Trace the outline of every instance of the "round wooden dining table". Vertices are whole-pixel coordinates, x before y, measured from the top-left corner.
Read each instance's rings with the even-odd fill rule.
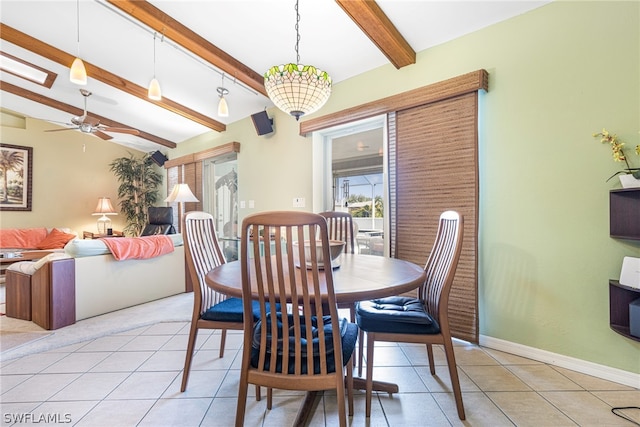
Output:
[[[422,285],[427,277],[423,268],[408,261],[371,255],[353,254],[342,254],[338,259],[340,265],[332,269],[336,302],[340,304],[355,303],[360,301],[396,295],[413,290]],[[229,296],[242,297],[241,261],[233,261],[219,266],[208,272],[205,278],[206,284],[213,289]],[[308,418],[313,411],[313,406],[317,403],[315,392],[309,392],[306,399],[299,412],[294,425],[304,425],[304,420]],[[374,380],[374,390],[392,393],[398,392],[398,385]],[[365,389],[365,379],[354,377],[353,386],[357,389]],[[257,288],[251,291],[257,296]],[[257,280],[251,280],[255,284]]]
[[[338,258],[339,266],[332,269],[333,274],[334,290],[337,303],[342,304],[354,303],[360,301],[396,295],[415,289],[424,283],[426,276],[423,268],[408,261],[378,256],[357,254],[343,254]],[[233,261],[215,268],[208,272],[205,278],[207,285],[213,289],[228,296],[242,297],[241,265],[239,261]],[[257,288],[252,292],[257,296]],[[257,283],[253,279],[251,283]]]

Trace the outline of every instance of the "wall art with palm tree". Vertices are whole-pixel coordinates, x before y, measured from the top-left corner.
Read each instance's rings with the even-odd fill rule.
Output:
[[[32,179],[33,147],[29,147],[6,144],[0,144],[0,211],[31,211],[32,207]]]

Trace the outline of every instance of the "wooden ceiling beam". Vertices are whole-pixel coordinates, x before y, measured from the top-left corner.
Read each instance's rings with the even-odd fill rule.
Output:
[[[384,54],[394,66],[398,69],[416,62],[416,54],[415,52],[390,20],[374,0],[335,0],[339,5],[370,39]]]
[[[107,0],[108,3],[116,7],[128,15],[167,37],[187,50],[197,56],[263,95],[268,97],[264,84],[264,76],[251,69],[170,16],[146,1],[134,0]]]
[[[84,61],[85,67],[89,78],[95,79],[136,97],[165,109],[202,125],[215,131],[222,132],[226,130],[226,125],[165,97],[160,101],[155,101],[148,98],[147,89],[92,64]],[[65,52],[0,22],[0,38],[69,68],[75,57]]]
[[[0,91],[4,91],[62,111],[64,111],[75,116],[82,116],[84,113],[83,109],[64,103],[55,100],[42,95],[14,85],[8,82],[0,81]],[[176,148],[176,143],[143,131],[139,130],[140,134],[137,136],[142,138],[169,148]],[[99,120],[101,124],[110,127],[116,127],[134,129],[133,127],[87,111],[87,114]]]

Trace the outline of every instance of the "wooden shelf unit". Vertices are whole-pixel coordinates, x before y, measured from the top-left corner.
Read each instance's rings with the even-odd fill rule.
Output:
[[[610,311],[610,326],[612,330],[630,339],[640,342],[640,338],[630,334],[629,304],[640,297],[640,289],[633,288],[628,286],[622,285],[616,280],[609,280],[609,287]]]
[[[628,188],[622,189],[610,190],[610,236],[615,238],[640,240],[640,188]]]

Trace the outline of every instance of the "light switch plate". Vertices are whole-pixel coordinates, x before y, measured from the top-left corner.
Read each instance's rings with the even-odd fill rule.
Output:
[[[298,197],[293,199],[293,207],[305,207],[305,198],[301,197]]]

